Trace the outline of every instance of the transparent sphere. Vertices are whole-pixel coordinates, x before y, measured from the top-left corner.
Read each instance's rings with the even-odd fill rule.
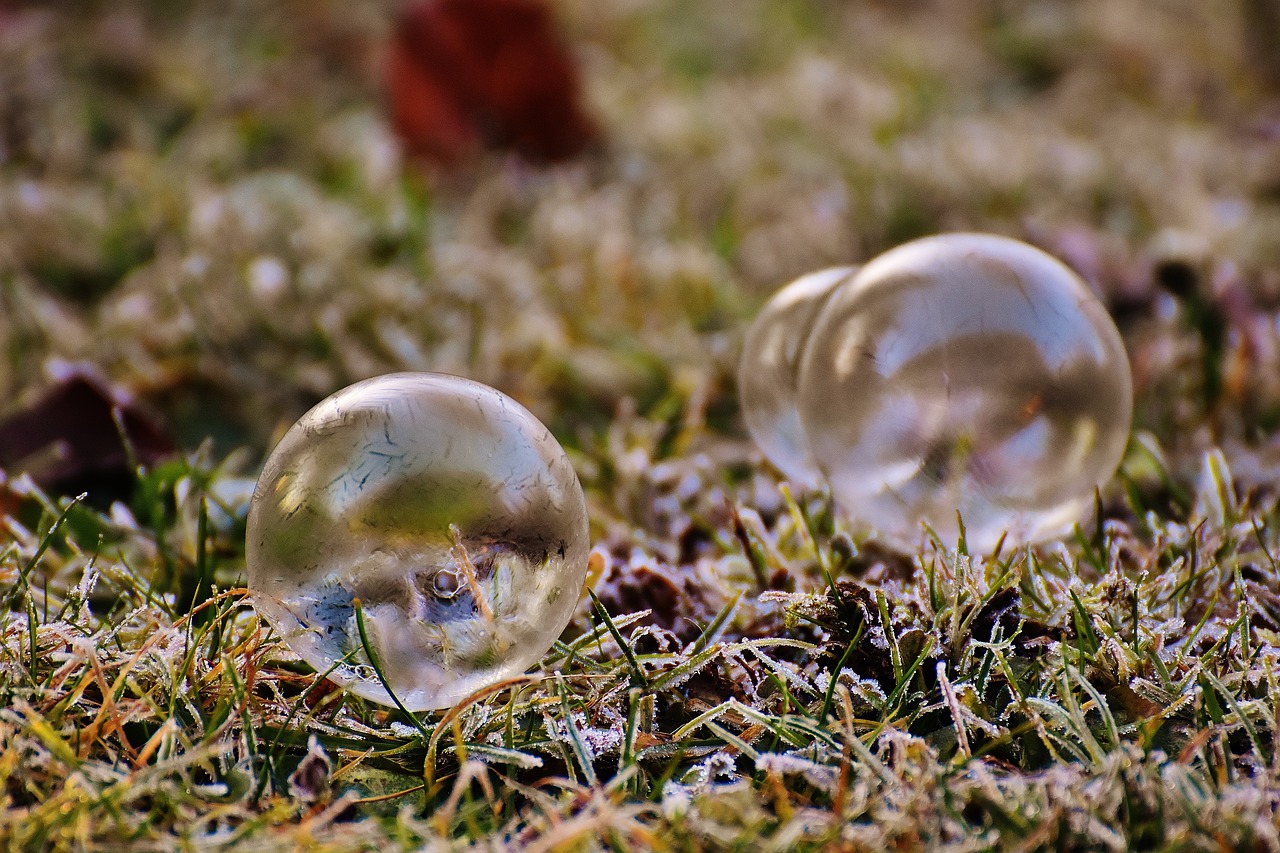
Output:
[[[855,266],[829,268],[803,276],[777,291],[766,303],[747,330],[738,369],[738,390],[740,403],[749,434],[766,458],[790,481],[804,488],[817,488],[823,479],[811,455],[801,426],[796,403],[799,360],[809,332],[826,301],[835,288],[856,272]]]
[[[256,606],[304,661],[362,697],[392,705],[361,639],[355,602],[359,601],[369,645],[391,689],[410,711],[446,707],[493,682],[522,673],[545,653],[569,621],[585,580],[589,540],[584,494],[572,466],[554,436],[522,406],[493,388],[455,376],[403,372],[359,382],[322,401],[289,430],[268,460],[255,489],[248,518],[246,571]]]
[[[1062,535],[1089,512],[1095,486],[1112,476],[1125,450],[1132,414],[1131,376],[1123,344],[1105,309],[1071,270],[1044,252],[1015,240],[990,235],[954,234],[916,240],[875,258],[830,296],[809,336],[798,376],[798,408],[810,449],[844,514],[884,539],[910,549],[921,542],[921,521],[930,525],[948,545],[958,542],[957,509],[963,517],[971,549],[988,551],[1006,531],[1009,544],[1033,542]]]

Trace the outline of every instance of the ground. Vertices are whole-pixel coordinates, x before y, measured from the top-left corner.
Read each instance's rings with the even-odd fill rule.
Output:
[[[141,469],[127,490],[75,499],[10,471],[0,532],[0,835],[12,849],[386,849],[467,845],[568,849],[1280,849],[1280,578],[1276,479],[1280,469],[1280,93],[1262,1],[919,2],[562,0],[554,5],[603,136],[586,154],[560,166],[534,166],[500,150],[448,168],[405,162],[386,118],[380,71],[396,2],[0,1],[0,413],[23,412],[71,363],[92,369],[156,414],[184,453]],[[1119,474],[1098,493],[1099,516],[1058,543],[991,556],[933,546],[904,555],[844,531],[823,494],[792,496],[746,439],[732,380],[745,324],[773,289],[810,269],[862,261],[911,237],[943,230],[986,230],[1026,239],[1066,259],[1101,296],[1121,330],[1132,362],[1136,399],[1133,439]],[[295,659],[258,620],[243,591],[247,491],[276,438],[315,401],[355,380],[400,369],[453,372],[496,386],[528,406],[565,445],[586,490],[600,582],[535,676],[443,713],[410,716],[347,696]]]

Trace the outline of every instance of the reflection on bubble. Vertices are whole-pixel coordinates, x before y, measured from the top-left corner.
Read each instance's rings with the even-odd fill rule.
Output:
[[[817,488],[821,483],[821,475],[811,455],[801,426],[796,403],[799,358],[810,330],[830,294],[856,271],[856,267],[835,267],[809,274],[792,282],[773,295],[761,310],[746,333],[738,371],[738,390],[741,408],[751,437],[764,455],[790,481],[804,488]]]
[[[358,600],[371,646],[393,692],[411,710],[445,707],[494,682],[520,674],[541,657],[567,624],[584,583],[589,543],[585,500],[574,470],[556,440],[525,408],[494,389],[461,378],[432,374],[394,374],[360,382],[322,401],[289,430],[269,459],[258,482],[248,520],[248,580],[257,606],[302,658],[322,673],[337,664],[330,677],[367,699],[391,704],[358,633],[356,604]]]
[[[956,234],[918,240],[878,256],[829,296],[807,339],[799,370],[797,405],[808,446],[843,512],[860,526],[901,547],[920,543],[922,521],[952,545],[958,540],[957,510],[963,516],[970,547],[986,551],[1007,531],[1011,542],[1033,542],[1062,534],[1087,513],[1095,486],[1111,476],[1124,452],[1131,420],[1131,380],[1123,343],[1104,309],[1075,274],[1054,258],[1022,242],[990,235]]]

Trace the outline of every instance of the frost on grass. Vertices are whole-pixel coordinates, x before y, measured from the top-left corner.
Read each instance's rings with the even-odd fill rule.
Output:
[[[550,839],[582,840],[603,826],[634,845],[680,838],[699,844],[917,845],[960,850],[1015,843],[1121,849],[1137,844],[1272,846],[1277,797],[1273,746],[1280,649],[1269,583],[1272,504],[1234,507],[1259,522],[1208,532],[1205,525],[1134,533],[1127,509],[1059,552],[1031,551],[992,557],[933,550],[917,555],[913,574],[871,582],[847,576],[825,587],[821,567],[835,561],[823,500],[794,504],[766,526],[800,592],[742,590],[737,540],[728,533],[722,554],[705,556],[703,579],[725,606],[687,643],[646,619],[591,607],[547,658],[542,680],[518,684],[442,714],[408,717],[342,693],[292,658],[225,578],[240,572],[234,534],[204,525],[204,545],[185,555],[176,516],[158,533],[34,493],[26,527],[11,519],[4,560],[15,594],[2,638],[5,831],[22,844],[183,836],[203,844],[249,832],[282,841],[303,830],[354,847],[370,839],[472,834],[520,845]],[[183,609],[161,579],[128,564],[149,552],[192,565],[210,584]],[[201,513],[224,470],[195,465],[169,481],[174,514]]]
[[[1243,61],[1234,4],[939,5],[901,15],[873,4],[560,2],[557,7],[609,142],[576,164],[539,172],[495,157],[460,175],[405,174],[370,79],[394,6],[234,3],[104,4],[74,12],[9,2],[0,13],[0,396],[9,401],[40,388],[49,358],[89,361],[172,417],[189,455],[143,473],[130,500],[102,510],[39,494],[13,470],[0,485],[0,837],[14,849],[326,846],[334,850],[459,845],[555,848],[844,847],[855,849],[1276,849],[1280,618],[1277,511],[1280,344],[1274,105]],[[822,496],[788,497],[744,438],[732,382],[744,321],[779,284],[819,266],[855,263],[921,233],[952,228],[1006,232],[1065,257],[1116,317],[1134,367],[1136,431],[1118,477],[1096,497],[1102,516],[1057,544],[993,556],[926,548],[904,555],[838,530]],[[563,441],[586,489],[601,583],[532,677],[440,714],[410,716],[353,699],[296,659],[247,606],[242,587],[246,488],[274,434],[333,389],[381,372],[428,369],[470,375],[520,399]]]

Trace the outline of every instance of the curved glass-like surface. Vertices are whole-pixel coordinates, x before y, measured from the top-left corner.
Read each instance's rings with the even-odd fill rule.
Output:
[[[1123,342],[1103,307],[1071,269],[1045,253],[1019,241],[990,235],[954,234],[917,240],[876,257],[829,297],[808,338],[798,374],[798,409],[811,452],[846,516],[898,546],[913,547],[921,541],[921,522],[927,523],[950,545],[958,540],[957,510],[963,518],[971,548],[989,550],[1006,531],[1011,543],[1033,542],[1062,534],[1087,513],[1095,486],[1111,476],[1123,455],[1132,418],[1131,379]]]
[[[815,320],[834,289],[855,273],[856,267],[835,267],[805,275],[777,291],[766,303],[747,330],[738,369],[738,393],[743,416],[752,439],[771,464],[793,483],[812,490],[821,484],[822,476],[812,457],[802,428],[796,403],[800,355]]]
[[[522,673],[545,653],[570,619],[585,580],[589,541],[585,499],[575,472],[556,439],[527,410],[495,389],[456,376],[405,372],[354,384],[321,402],[291,428],[269,458],[256,487],[248,519],[247,569],[255,604],[306,662],[336,681],[361,696],[388,705],[392,700],[374,671],[358,630],[356,602],[360,603],[369,644],[392,690],[411,711],[449,706],[488,684]]]

